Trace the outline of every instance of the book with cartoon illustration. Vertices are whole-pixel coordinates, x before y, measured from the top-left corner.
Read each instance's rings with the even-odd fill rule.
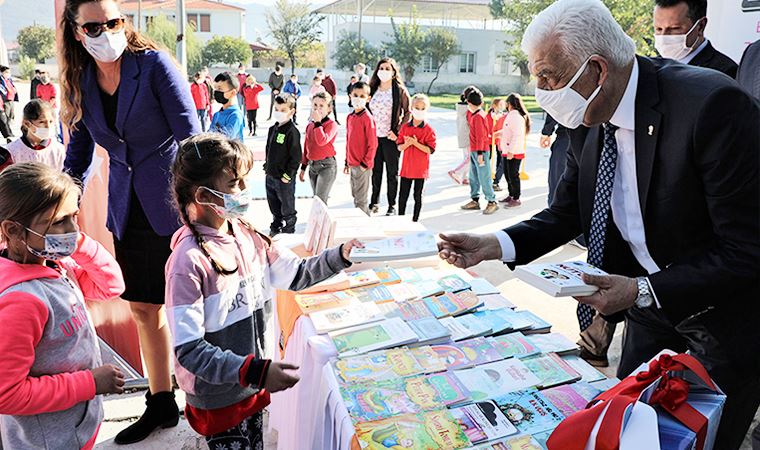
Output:
[[[427,318],[434,318],[433,314],[429,309],[423,299],[417,299],[395,303],[397,304],[402,318],[407,321],[416,320]]]
[[[568,416],[578,411],[586,408],[587,404],[602,392],[602,391],[585,382],[578,382],[549,388],[541,391],[542,395],[556,408],[564,415]]]
[[[534,389],[527,389],[529,390],[517,391],[496,397],[494,401],[509,420],[521,433],[532,434],[553,430],[566,417],[538,391]]]
[[[501,355],[493,344],[488,340],[482,337],[479,337],[455,343],[454,345],[462,350],[465,354],[475,365],[479,365],[503,359]]]
[[[540,381],[536,386],[543,389],[580,380],[581,375],[555,353],[547,353],[523,359],[522,361],[525,365]]]
[[[589,296],[599,289],[595,286],[587,285],[582,280],[582,274],[607,275],[607,273],[585,262],[577,261],[569,261],[567,262],[551,264],[547,263],[526,265],[517,267],[514,272],[517,278],[537,288],[554,297],[569,296]]]
[[[352,248],[350,256],[350,261],[357,262],[389,261],[418,258],[437,255],[438,249],[435,236],[432,232],[426,231],[420,231],[402,236],[368,242],[364,242],[364,247],[360,248]]]
[[[401,282],[400,277],[394,269],[388,266],[384,266],[386,267],[372,269],[380,280],[380,282],[386,285],[390,285],[395,284]]]
[[[445,371],[447,368],[446,364],[432,348],[430,345],[424,345],[423,346],[415,347],[409,349],[410,354],[420,365],[423,369],[425,373],[432,373]]]
[[[405,377],[424,374],[426,369],[409,349],[403,348],[396,348],[372,352],[362,355],[337,359],[333,363],[334,370],[339,382],[346,384],[380,382]]]
[[[474,366],[474,362],[468,358],[464,350],[453,344],[443,344],[439,345],[432,345],[431,348],[446,365],[447,369],[451,370],[467,368]]]
[[[526,339],[543,353],[556,353],[561,356],[564,355],[577,354],[580,350],[577,344],[571,341],[563,335],[559,333],[548,333],[544,334],[535,334],[526,336]]]
[[[296,294],[295,297],[296,302],[304,314],[309,314],[317,311],[344,306],[348,305],[354,297],[350,293],[343,291],[339,291],[335,292],[328,292],[312,294]]]
[[[450,410],[451,414],[459,423],[465,434],[472,444],[478,444],[512,435],[517,433],[517,429],[507,418],[494,402],[490,401],[483,401],[451,409]]]
[[[428,297],[424,298],[425,303],[436,318],[452,316],[458,316],[474,310],[482,305],[482,301],[471,291],[463,291],[458,293],[450,292],[434,297]]]
[[[469,447],[473,444],[468,438],[458,420],[454,418],[449,410],[442,409],[418,414],[407,414],[369,422],[362,422],[355,425],[356,434],[360,447],[364,450],[425,450],[460,449]]]
[[[341,329],[378,321],[385,318],[377,305],[373,303],[363,303],[354,299],[344,306],[313,312],[309,314],[317,333],[321,334]]]
[[[385,319],[381,321],[362,325],[328,333],[334,344],[340,356],[348,356],[365,353],[371,351],[404,345],[416,342],[419,338],[403,319],[395,318],[393,319]]]
[[[525,335],[520,332],[515,332],[491,338],[490,339],[493,345],[503,358],[515,357],[522,358],[540,353],[540,352],[531,342],[527,340]]]
[[[454,372],[457,377],[470,392],[473,401],[480,401],[511,392],[537,386],[542,381],[531,372],[522,361],[516,358],[507,359],[460,370]]]
[[[431,405],[436,404],[443,404],[448,407],[452,407],[470,402],[471,400],[469,392],[451,372],[441,372],[420,377],[408,379],[407,386],[407,390],[415,403],[422,404],[423,399],[428,399]],[[422,387],[416,388],[417,385],[428,386],[434,391],[434,395],[426,394]],[[415,386],[415,390],[410,388]]]

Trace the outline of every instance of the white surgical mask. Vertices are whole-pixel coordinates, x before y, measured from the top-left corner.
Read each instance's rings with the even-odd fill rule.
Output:
[[[199,204],[211,207],[219,216],[225,219],[232,220],[245,217],[249,209],[252,199],[252,194],[247,188],[237,193],[224,193],[205,187],[200,187],[223,199],[224,207],[211,203],[203,203],[199,202]]]
[[[280,111],[274,111],[273,114],[273,118],[278,124],[282,124],[288,121],[288,114],[284,112]]]
[[[544,90],[536,87],[535,94],[536,100],[543,109],[560,123],[567,128],[572,129],[578,128],[583,122],[584,117],[589,105],[596,97],[601,89],[601,84],[597,87],[587,100],[580,94],[571,88],[580,77],[589,63],[588,58],[581,66],[565,87],[555,90]]]
[[[378,77],[382,82],[386,82],[392,79],[393,75],[393,70],[381,69],[377,71],[377,75]]]
[[[424,121],[426,117],[426,110],[412,109],[411,112],[413,118],[418,121]]]
[[[93,58],[101,62],[108,63],[116,61],[123,53],[127,46],[127,42],[125,30],[123,29],[114,33],[104,32],[96,38],[86,37],[83,45]]]
[[[352,97],[351,99],[351,103],[354,108],[362,109],[366,107],[367,102],[367,98],[357,97]]]
[[[654,35],[654,44],[656,49],[662,57],[673,59],[679,61],[683,59],[693,51],[694,47],[688,47],[686,43],[689,35],[702,20],[696,22],[686,34],[680,35]]]
[[[25,227],[25,229],[33,234],[43,238],[44,242],[44,250],[37,250],[26,244],[27,249],[29,253],[37,257],[47,260],[56,261],[72,255],[76,251],[79,234],[78,230],[70,233],[54,234],[47,234],[43,235]]]
[[[43,141],[49,139],[51,134],[49,128],[37,127],[33,133],[37,138]]]

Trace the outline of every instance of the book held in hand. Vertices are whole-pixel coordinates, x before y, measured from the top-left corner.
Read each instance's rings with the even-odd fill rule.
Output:
[[[350,255],[350,261],[357,262],[388,261],[418,258],[437,255],[438,249],[434,234],[428,231],[412,233],[403,236],[390,238],[371,242],[365,242],[363,248],[352,248]]]
[[[348,356],[366,353],[371,351],[404,345],[416,342],[419,338],[403,319],[395,318],[393,319],[385,319],[381,321],[332,332],[328,334],[332,340],[340,356]]]
[[[589,296],[599,289],[595,286],[587,285],[582,280],[583,273],[594,275],[607,275],[607,273],[587,263],[579,261],[570,261],[562,263],[548,263],[519,266],[515,269],[515,275],[521,280],[537,288],[554,297],[571,296]]]

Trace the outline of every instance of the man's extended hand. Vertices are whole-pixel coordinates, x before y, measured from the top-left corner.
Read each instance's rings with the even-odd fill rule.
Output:
[[[442,259],[459,268],[465,268],[473,266],[483,261],[490,260],[497,260],[501,258],[501,247],[499,242],[495,235],[491,234],[480,235],[468,233],[457,233],[455,234],[440,234],[441,241],[438,243],[439,255]]]
[[[584,274],[583,279],[584,283],[596,286],[600,289],[590,296],[580,297],[574,297],[578,302],[590,305],[602,314],[607,315],[611,315],[629,308],[633,306],[638,295],[638,289],[636,279],[618,275],[592,275]]]

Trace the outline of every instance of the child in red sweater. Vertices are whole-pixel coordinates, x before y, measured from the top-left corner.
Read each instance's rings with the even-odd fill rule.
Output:
[[[191,85],[191,94],[193,98],[197,115],[200,121],[201,127],[204,132],[207,130],[206,119],[208,116],[208,112],[210,104],[210,100],[209,91],[204,79],[199,71],[194,74],[194,81]]]
[[[248,75],[246,82],[243,88],[243,93],[249,131],[249,136],[256,136],[256,127],[257,129],[256,117],[259,106],[258,95],[265,89],[262,85],[257,83],[255,77]]]
[[[488,132],[487,115],[482,109],[483,95],[478,89],[474,89],[467,95],[468,110],[467,117],[470,130],[470,165],[469,180],[471,201],[461,207],[465,210],[480,210],[479,198],[482,191],[488,203],[483,214],[493,214],[498,208],[492,184],[489,149],[491,142],[491,138]]]
[[[402,168],[400,172],[399,215],[405,215],[406,205],[411,187],[414,185],[414,200],[413,221],[418,222],[422,204],[422,194],[425,180],[429,175],[429,157],[436,149],[436,138],[435,131],[425,120],[427,112],[430,106],[430,100],[425,94],[417,93],[411,100],[412,109],[411,110],[412,120],[404,124],[400,130],[397,141],[399,152],[403,152]]]
[[[346,147],[346,160],[343,174],[350,174],[351,189],[355,207],[360,209],[369,215],[368,197],[375,154],[377,149],[376,126],[373,116],[365,109],[370,97],[370,85],[360,81],[353,84],[350,91],[350,101],[353,111],[347,116]]]
[[[306,129],[299,178],[301,182],[305,181],[305,170],[308,165],[310,182],[315,195],[327,204],[329,194],[336,177],[337,171],[334,144],[338,131],[337,125],[329,116],[332,110],[331,104],[332,100],[331,96],[324,91],[313,95],[310,121]]]

